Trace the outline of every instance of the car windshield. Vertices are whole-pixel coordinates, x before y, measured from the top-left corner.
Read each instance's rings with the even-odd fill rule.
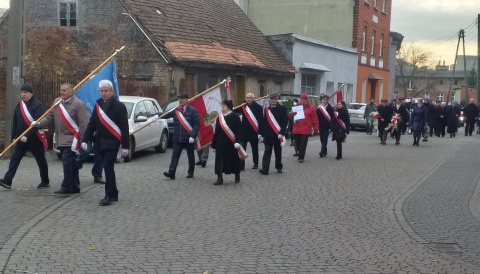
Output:
[[[358,110],[360,110],[364,108],[366,106],[359,104],[348,104],[347,107],[347,109]]]
[[[179,105],[179,101],[176,99],[177,100],[166,103],[163,107],[164,111],[166,112],[178,106]]]
[[[127,117],[130,117],[134,104],[135,103],[129,102],[121,102],[126,106],[127,112]]]
[[[296,99],[298,100],[300,96],[299,94],[280,94],[278,97],[279,100],[286,100],[290,98],[291,99]]]

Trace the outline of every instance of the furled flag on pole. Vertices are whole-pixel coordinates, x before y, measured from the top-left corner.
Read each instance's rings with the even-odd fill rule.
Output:
[[[212,140],[213,140],[214,128],[215,123],[218,116],[221,115],[221,106],[220,102],[221,100],[220,85],[218,87],[206,93],[190,102],[190,104],[197,109],[200,121],[199,133],[195,143],[195,149],[198,150],[206,147],[211,144]]]
[[[336,106],[338,102],[343,100],[343,88],[345,85],[346,84],[342,84],[342,86],[338,89],[331,95],[329,100],[331,105],[334,107]]]
[[[115,61],[112,60],[100,71],[95,75],[90,78],[87,82],[76,91],[75,96],[84,102],[86,106],[89,113],[92,114],[95,107],[96,101],[100,98],[99,87],[98,85],[101,80],[109,80],[112,82],[114,89],[114,94],[118,101],[119,95],[118,80],[117,76],[116,65]]]

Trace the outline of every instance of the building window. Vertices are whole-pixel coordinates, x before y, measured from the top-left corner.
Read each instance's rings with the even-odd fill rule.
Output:
[[[440,85],[443,85],[444,83],[442,78],[439,82]]]
[[[59,20],[60,26],[76,27],[77,25],[77,7],[76,2],[60,2],[59,5]]]
[[[301,92],[304,93],[311,94],[315,94],[316,80],[316,75],[312,74],[302,74],[301,88]]]
[[[377,8],[377,0],[374,0],[374,8],[378,9]]]
[[[383,0],[382,11],[384,14],[385,12],[386,0]]]
[[[457,85],[458,84],[458,80],[454,80],[454,85]]]
[[[410,90],[413,90],[414,83],[413,80],[409,80],[408,84],[408,88],[406,89]]]
[[[370,4],[368,0],[364,0],[364,1],[366,4]]]
[[[372,32],[371,43],[371,55],[374,55],[375,43],[375,31]]]
[[[455,101],[456,99],[455,98],[455,94],[452,94],[452,96],[451,101]]]
[[[363,28],[362,39],[362,52],[365,52],[366,42],[366,36],[367,28],[365,27]]]
[[[444,93],[440,93],[437,97],[438,101],[443,102],[444,98]]]
[[[379,57],[382,57],[383,47],[383,42],[384,36],[385,35],[381,34],[379,42]]]

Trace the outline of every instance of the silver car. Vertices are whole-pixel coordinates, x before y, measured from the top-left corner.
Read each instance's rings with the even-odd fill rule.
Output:
[[[348,105],[347,103],[347,108],[350,118],[350,128],[353,129],[356,127],[366,128],[366,120],[364,116],[366,105],[365,103],[349,103]]]
[[[129,146],[129,150],[130,154],[123,160],[128,163],[133,157],[133,153],[144,149],[154,148],[156,152],[162,153],[166,151],[169,134],[169,132],[166,119],[161,119],[157,122],[151,124],[135,133],[130,135]],[[128,118],[129,130],[131,133],[141,126],[157,113],[162,111],[161,107],[155,99],[146,97],[134,96],[120,96],[120,101],[126,106]],[[55,137],[54,135],[53,149],[59,158],[61,158],[60,152],[55,141]]]

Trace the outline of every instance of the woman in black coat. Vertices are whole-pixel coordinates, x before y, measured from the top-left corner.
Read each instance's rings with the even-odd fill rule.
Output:
[[[447,133],[450,133],[450,138],[455,137],[458,127],[458,118],[460,114],[460,110],[456,101],[453,101],[451,106],[448,106],[446,110],[447,128]]]
[[[348,111],[345,106],[345,102],[340,100],[334,110],[334,116],[331,123],[332,141],[337,141],[337,155],[336,159],[338,160],[342,159],[342,144],[345,140],[348,133],[349,135],[350,121]]]
[[[241,148],[242,134],[242,125],[239,117],[231,111],[233,107],[232,101],[228,100],[224,100],[222,103],[222,115],[217,118],[215,129],[215,133],[213,138],[211,147],[215,150],[215,174],[217,174],[217,180],[213,185],[219,185],[223,184],[223,179],[222,174],[235,174],[235,183],[240,183],[240,160],[237,149]],[[234,136],[227,134],[222,126],[222,119],[234,135]]]

